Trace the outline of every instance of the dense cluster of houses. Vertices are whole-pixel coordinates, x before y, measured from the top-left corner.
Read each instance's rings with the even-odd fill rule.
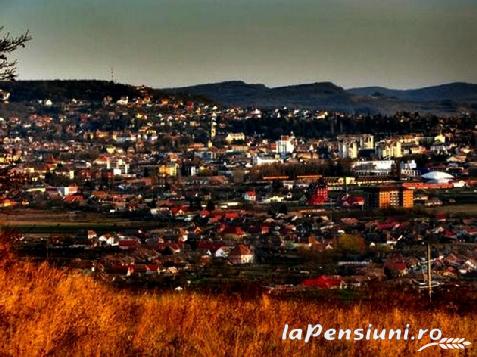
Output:
[[[158,224],[156,228],[126,232],[120,229],[103,232],[88,231],[70,244],[48,238],[45,243],[51,254],[74,248],[87,268],[105,276],[137,277],[182,276],[192,277],[217,264],[245,267],[266,264],[309,265],[313,255],[330,255],[336,258],[321,274],[318,266],[303,270],[310,275],[300,280],[306,285],[342,286],[389,275],[403,277],[422,273],[424,256],[419,248],[422,242],[432,240],[435,244],[432,266],[436,273],[449,279],[475,273],[477,222],[471,217],[437,217],[427,210],[419,215],[379,214],[380,209],[396,208],[410,210],[419,205],[424,208],[459,203],[472,204],[477,164],[474,136],[459,126],[462,121],[442,119],[426,132],[394,133],[346,132],[346,128],[356,127],[364,119],[356,115],[285,108],[269,109],[222,107],[198,101],[177,99],[172,97],[153,98],[143,87],[139,98],[105,98],[101,104],[77,99],[58,102],[45,98],[37,102],[24,103],[28,110],[14,114],[0,111],[0,167],[2,174],[0,185],[0,209],[21,211],[31,209],[95,212],[100,217],[118,217]],[[311,137],[290,131],[286,133],[269,128],[263,132],[249,131],[264,119],[284,123],[318,123],[328,130],[319,137]],[[348,269],[357,280],[345,283],[338,259],[369,262],[357,269]],[[32,237],[25,236],[18,242],[21,249],[34,244]],[[394,119],[407,123],[409,118],[402,113]]]
[[[324,212],[279,214],[272,218],[266,215],[256,215],[242,211],[217,211],[205,213],[204,210],[196,213],[190,222],[179,221],[167,227],[146,230],[136,229],[100,233],[90,230],[74,235],[53,235],[43,240],[46,246],[38,247],[38,238],[25,233],[20,237],[16,246],[18,250],[80,268],[112,281],[151,282],[161,285],[174,279],[177,285],[201,280],[205,276],[228,280],[223,266],[238,267],[244,271],[273,267],[271,272],[257,280],[264,286],[287,282],[293,286],[327,288],[360,287],[371,281],[393,281],[397,279],[413,284],[426,280],[427,267],[426,242],[431,242],[432,248],[431,263],[434,280],[442,284],[477,278],[477,218],[452,218],[441,216],[414,218],[403,216],[378,220],[367,217],[332,217]],[[240,278],[246,281],[249,277]]]

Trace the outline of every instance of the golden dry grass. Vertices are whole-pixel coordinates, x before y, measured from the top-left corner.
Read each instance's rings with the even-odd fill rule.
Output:
[[[403,307],[383,310],[370,304],[358,304],[348,307],[327,306],[326,304],[301,301],[280,301],[264,297],[255,299],[187,293],[143,294],[139,295],[115,290],[81,274],[69,273],[49,266],[45,263],[39,265],[23,262],[13,264],[0,270],[0,351],[6,355],[23,356],[88,356],[92,355],[115,356],[330,356],[336,355],[361,356],[398,356],[415,355],[417,348],[424,342],[323,342],[322,338],[306,344],[301,341],[283,342],[280,338],[285,322],[294,327],[305,327],[307,323],[320,323],[327,327],[362,327],[370,323],[378,327],[399,328],[410,322],[411,326],[440,327],[446,337],[466,337],[473,342],[476,335],[475,314],[460,316],[445,311],[437,312],[410,312]],[[433,356],[441,352],[434,347],[419,354],[423,356]],[[466,355],[476,355],[475,348],[471,346]]]

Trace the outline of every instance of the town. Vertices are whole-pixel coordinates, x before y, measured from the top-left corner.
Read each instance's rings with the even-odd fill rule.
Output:
[[[0,91],[1,188],[0,219],[4,228],[14,232],[14,249],[21,258],[43,260],[74,269],[121,287],[247,291],[265,291],[271,294],[291,294],[330,289],[363,289],[380,286],[416,289],[475,289],[477,280],[477,161],[476,132],[477,116],[465,112],[452,116],[400,112],[392,116],[370,115],[289,108],[248,108],[218,105],[204,98],[163,93],[144,86],[133,88],[134,97],[107,93],[100,99],[47,98],[14,101],[15,92]]]

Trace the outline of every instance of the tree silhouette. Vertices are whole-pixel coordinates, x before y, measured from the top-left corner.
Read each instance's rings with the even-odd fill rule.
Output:
[[[4,81],[5,80],[15,80],[17,75],[16,70],[17,61],[9,59],[10,54],[14,52],[16,49],[25,47],[25,43],[32,39],[28,31],[21,35],[17,37],[12,36],[9,32],[2,34],[3,30],[4,30],[3,26],[0,26],[0,80]]]

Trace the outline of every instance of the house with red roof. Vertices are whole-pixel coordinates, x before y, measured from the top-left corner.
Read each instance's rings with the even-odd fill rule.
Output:
[[[341,198],[341,205],[344,207],[363,207],[365,203],[365,200],[363,196],[357,195],[346,195]]]
[[[132,239],[123,239],[119,240],[119,249],[126,250],[132,250],[136,249],[139,245],[140,244],[138,240],[136,239]]]
[[[227,224],[222,224],[218,231],[225,237],[227,237],[233,239],[239,239],[244,237],[245,235],[245,231],[240,226]]]
[[[247,191],[244,195],[244,200],[247,201],[256,202],[257,198],[256,191],[254,190],[249,190],[251,191]]]
[[[17,204],[14,200],[7,198],[0,198],[0,207],[11,207],[16,205]]]
[[[241,215],[237,212],[226,212],[224,216],[224,219],[229,220],[234,220],[239,218],[240,216]]]
[[[181,216],[185,214],[186,212],[187,211],[185,206],[176,206],[171,208],[170,207],[170,211],[172,215],[176,217],[177,216]]]
[[[254,255],[250,248],[247,246],[243,244],[238,244],[233,248],[229,254],[228,258],[230,263],[236,265],[246,264],[250,264],[253,263]]]
[[[333,276],[321,275],[321,276],[313,278],[305,279],[302,284],[306,287],[313,287],[323,289],[340,289],[345,287],[345,283],[343,279],[341,277],[337,276]]]
[[[200,218],[206,218],[210,217],[210,212],[207,210],[201,210],[199,213]]]
[[[82,203],[86,202],[86,201],[85,197],[81,194],[76,193],[74,194],[64,196],[63,200],[64,200],[65,203],[71,203],[69,204],[76,203]]]
[[[397,253],[392,255],[387,258],[384,264],[384,271],[386,275],[394,277],[399,276],[403,276],[407,274],[408,273],[406,261],[405,263],[403,256]]]

